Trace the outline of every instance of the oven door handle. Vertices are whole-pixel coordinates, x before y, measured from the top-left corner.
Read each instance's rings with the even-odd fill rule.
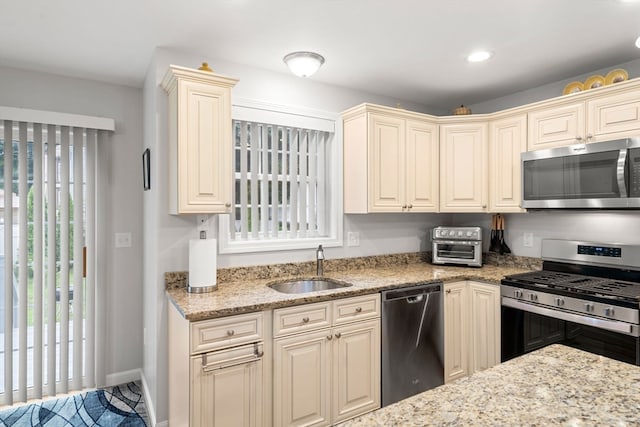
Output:
[[[507,297],[502,297],[502,306],[506,306],[525,311],[575,323],[621,333],[636,337],[640,336],[638,328],[633,328],[633,325],[628,323],[597,318],[556,310],[518,301]]]

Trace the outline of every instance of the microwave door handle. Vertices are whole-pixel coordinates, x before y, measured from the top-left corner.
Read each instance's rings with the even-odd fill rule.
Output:
[[[620,198],[626,198],[627,196],[626,174],[627,168],[627,155],[628,149],[624,148],[625,149],[620,149],[617,164],[617,175],[618,187],[620,194]]]

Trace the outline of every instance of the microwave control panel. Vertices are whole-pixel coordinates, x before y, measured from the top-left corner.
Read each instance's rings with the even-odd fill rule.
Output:
[[[630,170],[629,183],[629,197],[640,197],[640,148],[632,148],[628,150]]]

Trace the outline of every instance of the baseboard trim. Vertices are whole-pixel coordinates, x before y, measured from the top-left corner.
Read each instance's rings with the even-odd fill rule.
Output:
[[[149,423],[151,427],[168,427],[168,421],[164,421],[158,424],[156,422],[156,414],[153,400],[151,398],[148,385],[143,371],[139,370],[140,374],[145,404],[147,409],[147,413],[149,417]]]
[[[105,379],[106,383],[106,387],[110,387],[125,384],[130,382],[139,381],[141,378],[141,373],[140,369],[132,369],[134,370],[125,371],[107,375]]]

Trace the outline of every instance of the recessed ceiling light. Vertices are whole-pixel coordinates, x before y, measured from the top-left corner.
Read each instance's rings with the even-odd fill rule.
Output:
[[[489,51],[476,51],[467,56],[467,61],[472,62],[481,62],[487,60],[493,56],[493,53]]]
[[[635,42],[636,47],[639,48],[640,48],[640,37],[638,37]]]

